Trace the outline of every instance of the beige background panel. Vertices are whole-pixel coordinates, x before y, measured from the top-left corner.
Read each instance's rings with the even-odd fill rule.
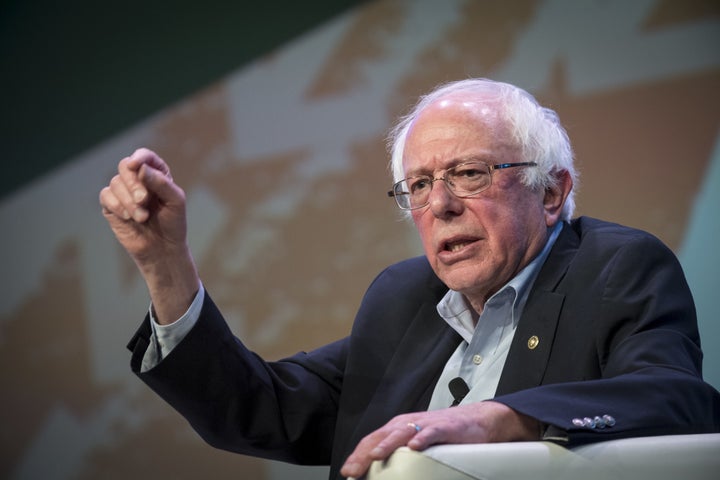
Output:
[[[720,25],[717,2],[688,1],[585,2],[559,1],[476,2],[378,1],[366,4],[99,145],[0,203],[2,280],[3,296],[0,305],[0,422],[0,478],[191,478],[324,479],[325,468],[298,468],[217,451],[204,444],[182,419],[130,374],[125,346],[149,305],[146,290],[134,267],[112,237],[99,212],[96,195],[122,157],[141,145],[153,147],[170,162],[174,177],[188,194],[189,238],[204,281],[235,332],[255,351],[272,359],[317,346],[347,334],[365,287],[384,266],[421,251],[416,235],[385,194],[391,183],[386,167],[385,135],[394,120],[423,92],[443,81],[471,76],[487,76],[520,84],[558,111],[573,140],[581,173],[579,212],[651,230],[680,254],[694,283],[706,349],[706,378],[720,386],[720,359],[712,347],[720,338],[715,320],[719,313],[714,295],[720,263],[716,251],[720,153],[718,146],[720,67]]]

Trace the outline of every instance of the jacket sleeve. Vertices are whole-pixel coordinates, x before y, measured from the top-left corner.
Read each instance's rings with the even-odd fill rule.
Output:
[[[203,308],[197,323],[177,347],[155,367],[146,372],[140,373],[140,366],[151,335],[148,317],[128,345],[132,352],[131,367],[140,379],[183,415],[204,440],[215,447],[244,454],[303,464],[329,464],[346,352],[346,339],[340,340],[308,353],[303,352],[276,362],[266,362],[250,351],[234,336],[206,291]]]
[[[554,347],[542,385],[499,396],[497,400],[550,426],[547,439],[565,441],[571,445],[622,437],[713,432],[720,431],[720,394],[701,379],[702,356],[693,301],[681,268],[673,253],[658,240],[644,232],[623,236],[618,247],[586,262],[581,249],[557,290],[566,296],[557,331],[574,331],[575,339],[567,342],[569,335],[555,335],[567,341]],[[573,370],[578,365],[594,365],[563,379],[561,370]],[[579,281],[575,271],[584,269],[585,281]],[[603,249],[596,247],[588,251],[598,252]]]

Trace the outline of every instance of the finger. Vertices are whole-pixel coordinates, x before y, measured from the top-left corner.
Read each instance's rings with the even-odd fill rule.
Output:
[[[131,213],[134,209],[134,203],[131,198],[130,194],[119,176],[117,174],[110,182],[108,186],[102,189],[100,193],[100,202],[103,207],[104,213],[111,214],[124,220],[129,220],[131,217]]]
[[[133,198],[138,205],[142,205],[148,202],[150,197],[144,185],[139,179],[139,173],[144,166],[158,171],[163,175],[171,178],[168,165],[154,152],[146,148],[139,148],[132,155],[123,159],[119,165],[119,172],[132,194]]]
[[[398,422],[391,426],[387,426],[366,436],[358,445],[355,450],[348,458],[340,472],[347,477],[359,477],[365,474],[374,460],[383,460],[387,458],[398,448],[407,444],[410,439],[417,433],[416,427],[406,422]]]
[[[159,170],[147,165],[144,165],[140,168],[138,176],[139,180],[144,187],[155,195],[161,203],[170,206],[179,206],[184,204],[185,199],[184,192],[173,182],[171,177]]]
[[[390,456],[397,448],[407,445],[410,440],[417,434],[415,427],[408,424],[406,425],[394,430],[387,436],[380,441],[369,453],[372,460],[383,460]]]
[[[434,444],[441,443],[445,432],[442,428],[434,427],[425,427],[410,439],[407,444],[408,447],[414,450],[423,450]]]
[[[141,205],[148,200],[149,196],[147,190],[140,180],[139,177],[139,169],[145,164],[140,157],[126,157],[118,164],[118,173],[127,190],[130,194],[130,197],[136,205]]]
[[[375,431],[362,439],[348,458],[341,469],[341,474],[345,477],[350,477],[355,478],[360,477],[365,474],[373,460],[369,457],[369,452],[376,444],[381,434],[380,431]]]
[[[99,202],[102,208],[102,211],[105,216],[114,216],[123,217],[121,206],[119,202],[112,192],[109,186],[106,186],[100,191],[99,196]]]
[[[168,176],[170,175],[170,170],[167,164],[158,154],[151,150],[143,147],[138,149],[128,158],[129,162],[129,167],[136,171],[138,171],[143,164],[153,168]]]

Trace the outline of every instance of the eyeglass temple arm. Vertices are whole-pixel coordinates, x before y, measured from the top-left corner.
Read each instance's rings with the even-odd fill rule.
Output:
[[[495,170],[496,169],[502,169],[514,167],[531,166],[537,166],[537,162],[520,162],[516,163],[506,163],[500,164],[490,165],[491,169]]]

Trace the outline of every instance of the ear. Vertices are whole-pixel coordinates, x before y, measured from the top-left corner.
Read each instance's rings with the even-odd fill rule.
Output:
[[[573,187],[573,181],[568,171],[563,170],[561,171],[552,173],[556,180],[554,185],[546,189],[544,194],[543,205],[545,213],[546,225],[551,228],[560,220],[565,202]]]

